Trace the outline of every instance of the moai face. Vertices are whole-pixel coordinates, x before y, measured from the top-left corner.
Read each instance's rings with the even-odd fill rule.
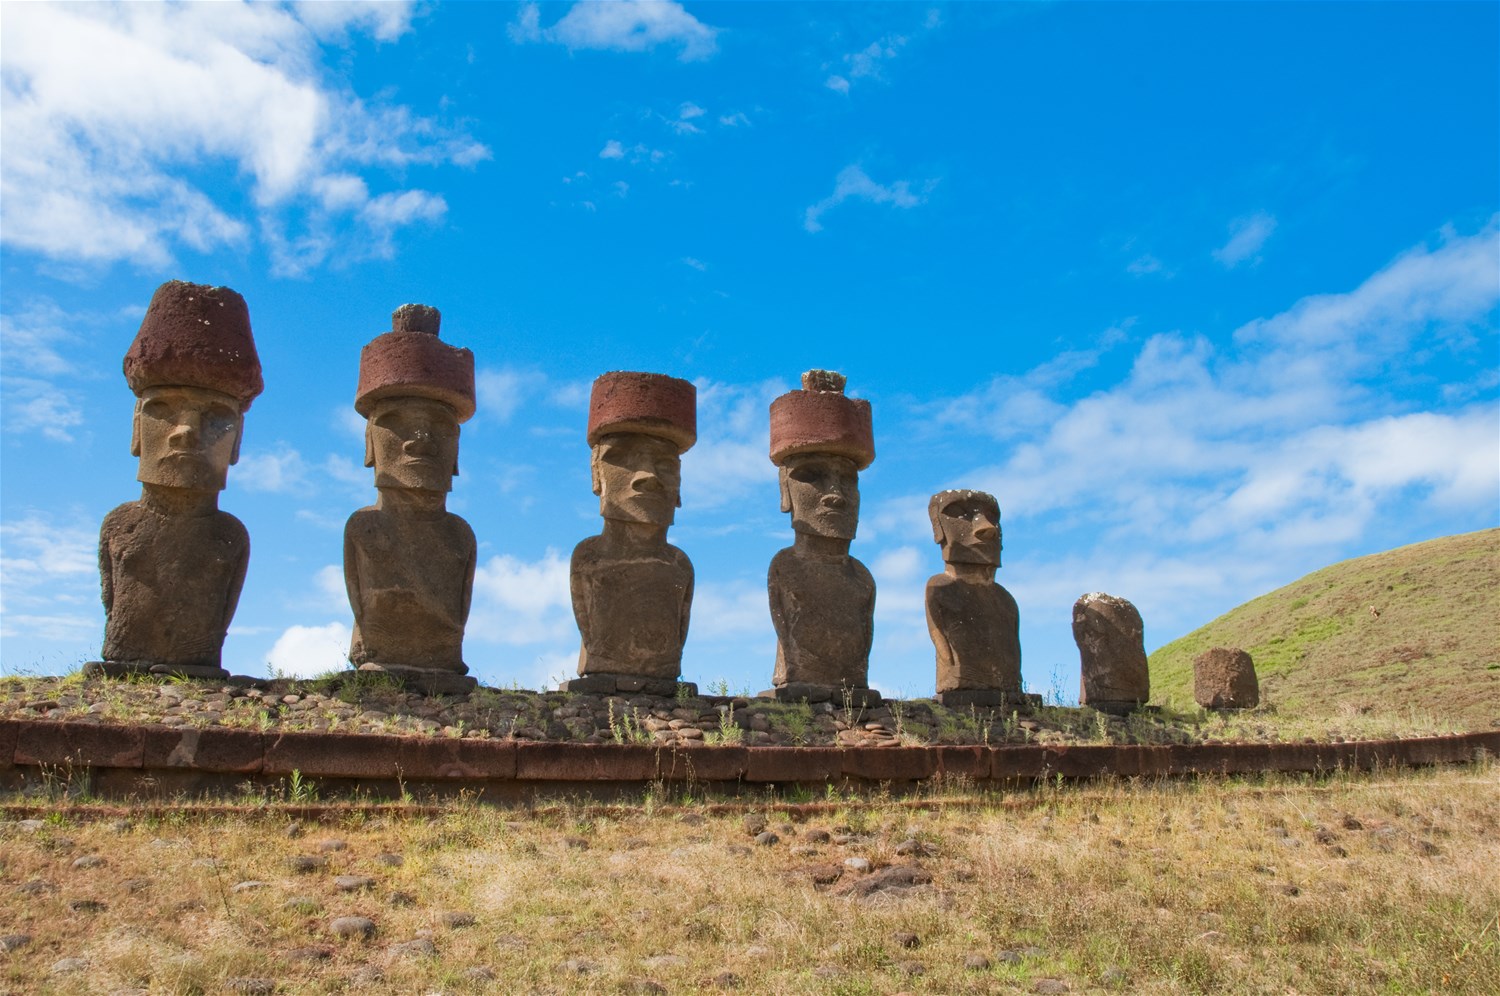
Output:
[[[228,468],[237,462],[243,422],[241,410],[235,399],[221,392],[197,387],[163,386],[142,389],[134,413],[131,451],[139,460],[138,480],[145,484],[203,492],[224,490]]]
[[[603,436],[592,450],[591,464],[594,491],[600,498],[600,515],[606,519],[669,526],[674,520],[676,507],[680,507],[681,462],[677,446],[668,440],[639,433],[618,433]]]
[[[780,469],[781,511],[791,512],[794,531],[817,536],[849,540],[856,536],[859,507],[858,473],[854,462],[846,457],[816,453],[788,456]]]
[[[454,410],[442,402],[420,397],[396,397],[379,400],[370,413],[366,434],[366,465],[375,467],[376,488],[396,488],[446,493],[452,489],[452,477],[458,473],[459,426]]]
[[[941,544],[943,558],[946,563],[1000,566],[1002,540],[997,504],[987,495],[954,493],[945,500],[935,501],[929,508],[934,531],[934,539]]]

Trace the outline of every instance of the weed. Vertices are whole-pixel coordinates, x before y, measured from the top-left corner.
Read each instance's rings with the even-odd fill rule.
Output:
[[[293,768],[287,783],[287,800],[294,804],[308,804],[318,800],[318,790],[315,782],[311,779],[305,778],[298,769]]]

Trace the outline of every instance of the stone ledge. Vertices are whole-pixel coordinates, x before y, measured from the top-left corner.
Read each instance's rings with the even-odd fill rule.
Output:
[[[1500,731],[1401,740],[1278,744],[868,747],[675,747],[415,737],[333,733],[271,733],[213,728],[134,727],[39,720],[0,721],[0,769],[11,768],[10,782],[30,768],[65,766],[102,771],[202,773],[206,775],[285,777],[296,771],[305,778],[382,782],[400,780],[456,786],[498,783],[567,783],[581,788],[663,781],[719,784],[920,783],[935,778],[962,778],[981,783],[1112,777],[1168,777],[1367,769],[1394,764],[1414,766],[1471,762],[1481,751],[1500,756]]]

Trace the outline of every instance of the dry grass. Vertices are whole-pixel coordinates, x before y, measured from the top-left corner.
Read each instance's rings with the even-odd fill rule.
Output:
[[[271,979],[281,992],[691,993],[728,986],[727,971],[752,993],[1029,993],[1041,979],[1060,979],[1076,992],[1199,993],[1494,993],[1500,983],[1500,765],[1326,780],[1211,781],[1064,787],[985,797],[938,796],[914,802],[843,800],[815,815],[769,798],[759,807],[781,842],[756,846],[739,811],[699,804],[664,806],[659,795],[624,808],[563,804],[536,813],[457,804],[438,817],[373,817],[351,809],[337,822],[288,837],[288,817],[270,806],[261,814],[73,823],[60,803],[39,831],[0,823],[0,934],[33,934],[32,943],[0,958],[0,991],[226,993],[233,979]],[[814,885],[812,869],[863,856],[877,869],[916,862],[932,883],[858,898],[839,893],[870,878],[848,873],[830,888]],[[370,941],[340,941],[327,931],[333,916],[365,914],[379,925]],[[348,842],[310,875],[288,869],[288,857],[314,854],[327,836]],[[334,887],[337,874],[372,875],[373,889],[346,894]],[[51,967],[64,956],[88,959],[87,971],[58,976]],[[396,945],[429,936],[435,955],[401,954]],[[818,828],[854,835],[849,844],[812,842]],[[916,859],[896,851],[909,838],[931,851]],[[445,912],[473,913],[472,926],[449,926]],[[56,887],[35,896],[16,891],[35,879]],[[100,912],[74,911],[78,898],[103,901]],[[102,867],[75,868],[76,858],[104,855]],[[988,968],[965,968],[970,954],[989,958]],[[379,862],[384,851],[405,859],[397,868]],[[265,880],[264,888],[234,892],[246,880]]]
[[[1211,646],[1238,646],[1253,654],[1264,697],[1284,715],[1311,717],[1356,713],[1404,719],[1409,716],[1441,716],[1471,731],[1500,725],[1500,528],[1438,539],[1336,564],[1249,602],[1152,654],[1150,660],[1153,700],[1183,707],[1192,705],[1192,660]]]

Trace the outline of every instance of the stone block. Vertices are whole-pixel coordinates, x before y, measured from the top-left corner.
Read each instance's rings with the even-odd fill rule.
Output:
[[[744,777],[748,766],[748,748],[733,746],[716,746],[687,749],[663,750],[658,756],[658,777],[668,781],[713,782],[738,781]]]
[[[145,730],[143,767],[148,769],[187,768],[208,772],[258,774],[263,770],[265,749],[263,734],[254,731],[219,728],[182,728],[150,727]]]
[[[425,780],[460,779],[511,780],[516,777],[516,744],[511,741],[472,739],[403,737],[398,739],[396,754],[396,768],[384,776]]]
[[[1200,654],[1194,659],[1194,697],[1198,705],[1207,709],[1243,709],[1256,707],[1259,703],[1258,682],[1251,654],[1241,649],[1236,648],[1214,647]]]
[[[746,781],[758,783],[786,783],[835,781],[841,779],[843,771],[842,751],[837,748],[756,747],[747,749]]]
[[[402,738],[392,736],[352,734],[285,732],[266,735],[263,773],[269,776],[288,776],[295,770],[306,777],[340,778],[395,778],[398,773],[398,754]]]
[[[843,750],[842,773],[847,777],[876,782],[904,782],[925,780],[937,772],[938,758],[932,749],[919,747],[856,747]]]
[[[21,725],[21,721],[9,720],[0,720],[0,769],[7,769],[13,766],[15,757],[17,741]]]
[[[650,781],[656,779],[658,770],[657,749],[650,746],[537,742],[521,742],[516,745],[516,779],[523,781]]]
[[[14,757],[16,766],[55,765],[75,765],[110,768],[141,768],[144,760],[144,733],[142,727],[134,727],[57,722],[26,722],[18,730]]]
[[[988,781],[993,775],[993,749],[985,746],[940,746],[930,749],[935,753],[937,760],[937,774],[946,779],[961,777],[976,781]]]

